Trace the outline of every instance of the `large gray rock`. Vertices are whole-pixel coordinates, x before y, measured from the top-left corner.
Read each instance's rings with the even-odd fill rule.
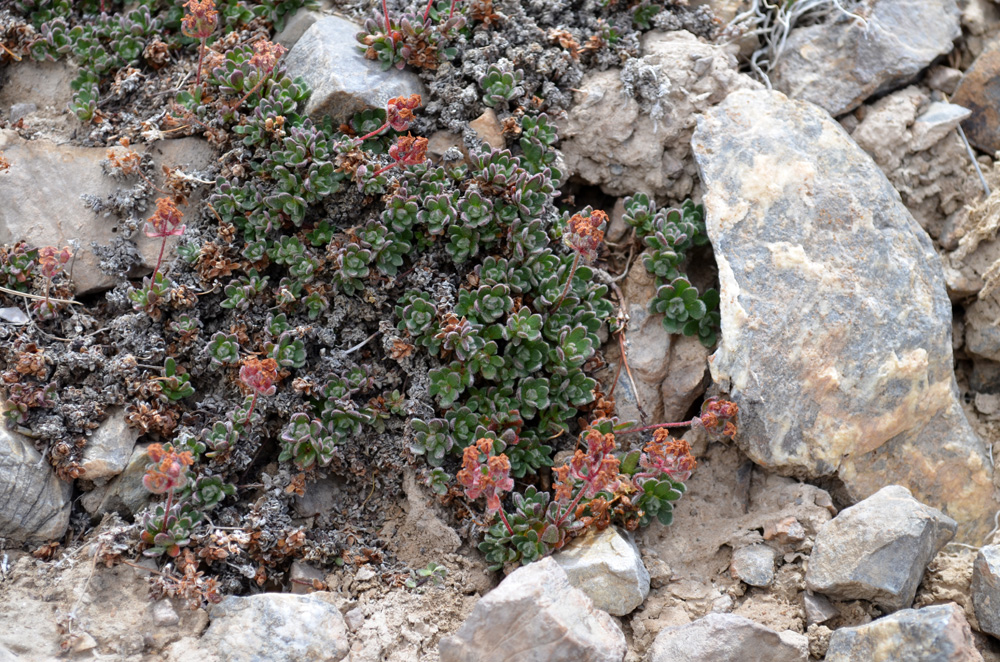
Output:
[[[685,626],[665,628],[657,635],[648,658],[649,662],[745,662],[749,660],[766,660],[770,662],[806,662],[808,658],[808,640],[804,635],[790,631],[779,633],[741,616],[725,613],[711,613]]]
[[[692,143],[706,189],[707,228],[720,270],[722,340],[710,364],[713,376],[740,406],[739,446],[756,462],[784,474],[813,478],[836,474],[855,501],[869,496],[886,484],[906,485],[921,502],[941,509],[958,521],[961,539],[977,540],[989,530],[995,510],[990,460],[960,408],[952,364],[951,311],[940,262],[926,233],[916,224],[879,168],[821,108],[766,90],[738,90],[702,117]]]
[[[983,658],[974,646],[970,627],[961,608],[955,602],[916,609],[906,609],[861,626],[839,628],[831,635],[825,662],[871,662],[875,660],[893,660],[903,662],[982,662]]]
[[[124,409],[116,408],[111,414],[88,439],[80,465],[83,470],[81,477],[93,481],[105,482],[126,469],[140,432],[130,427],[126,421]]]
[[[862,599],[871,601],[888,610],[902,609],[911,605],[927,565],[937,552],[955,535],[955,521],[936,510],[916,501],[904,487],[888,486],[867,499],[842,511],[822,528],[817,535],[805,578],[808,589],[839,599]]]
[[[65,532],[69,522],[71,486],[57,477],[51,467],[25,438],[10,431],[4,425],[0,425],[0,517],[0,537],[14,542],[59,539]]]
[[[587,73],[578,86],[574,105],[560,124],[561,146],[568,170],[611,195],[631,195],[637,190],[682,200],[690,194],[697,180],[697,171],[690,157],[689,139],[694,127],[694,115],[721,101],[733,89],[760,86],[739,71],[736,59],[723,47],[702,42],[688,32],[652,31],[642,37],[642,60],[633,63],[627,73],[615,68]],[[622,77],[631,79],[628,87]]]
[[[593,601],[594,606],[616,616],[623,616],[630,613],[644,601],[650,590],[650,576],[643,563],[638,549],[633,541],[612,526],[602,531],[591,533],[576,539],[563,550],[552,557],[564,570],[571,584],[585,593]]]
[[[441,640],[439,648],[441,662],[568,662],[577,660],[591,662],[621,662],[626,652],[626,643],[623,633],[607,613],[596,608],[588,596],[570,584],[565,572],[550,556],[542,560],[517,569],[477,603],[468,619],[456,633]]]
[[[136,514],[151,501],[152,495],[142,484],[142,479],[151,460],[147,451],[150,444],[144,444],[134,448],[123,471],[104,485],[99,486],[83,495],[81,502],[88,514],[96,516],[115,511],[127,519]]]
[[[1000,637],[1000,545],[988,545],[980,548],[973,566],[971,589],[973,605],[980,630],[996,637]]]
[[[380,64],[364,57],[355,38],[362,27],[340,16],[323,16],[308,27],[285,57],[288,76],[294,77],[301,76],[313,91],[304,110],[313,120],[320,120],[325,115],[330,115],[335,125],[347,121],[354,114],[368,108],[384,108],[389,98],[426,93],[418,75],[410,71],[393,69],[382,71]]]
[[[795,29],[789,35],[783,52],[770,78],[775,87],[792,97],[813,102],[836,116],[857,108],[868,97],[894,88],[910,80],[939,56],[951,51],[953,41],[961,35],[960,13],[955,0],[866,0],[852,11],[864,17],[865,23],[842,15],[834,21]]]
[[[105,175],[100,164],[107,158],[107,150],[54,143],[46,139],[24,140],[13,130],[0,130],[0,149],[11,164],[0,180],[0,244],[11,244],[23,240],[33,247],[50,245],[62,248],[74,239],[81,245],[72,263],[72,274],[77,294],[85,294],[112,287],[116,280],[99,269],[100,260],[91,247],[92,242],[105,246],[118,236],[114,221],[94,212],[81,199],[81,195],[92,195],[103,201],[120,189],[133,187],[139,179],[120,181]],[[164,142],[161,155],[155,159],[160,163],[173,166],[185,163],[199,170],[214,160],[212,147],[197,137]],[[146,237],[140,229],[133,238],[144,262],[151,270],[160,251],[161,240]],[[168,248],[176,244],[176,238],[170,238]],[[185,214],[193,213],[190,208],[181,207]],[[146,149],[141,147],[136,151],[143,153]],[[161,150],[157,145],[153,153]]]
[[[267,593],[245,597],[229,596],[210,610],[211,624],[198,644],[200,648],[214,652],[224,662],[298,662],[305,660],[320,662],[336,662],[344,658],[349,651],[347,626],[331,595],[325,592],[306,595]]]

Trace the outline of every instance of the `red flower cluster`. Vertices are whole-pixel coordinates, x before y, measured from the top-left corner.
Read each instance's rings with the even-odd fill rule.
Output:
[[[70,248],[66,247],[60,250],[52,246],[45,246],[38,249],[38,259],[43,275],[50,280],[56,276],[63,267],[72,257],[72,252]]]
[[[579,254],[582,259],[587,263],[593,262],[596,258],[599,249],[604,237],[604,232],[600,229],[608,220],[607,214],[600,210],[592,210],[588,217],[578,213],[571,217],[568,223],[568,231],[564,238],[567,245]]]
[[[191,38],[205,39],[213,33],[218,23],[218,13],[215,9],[214,0],[189,0],[183,4],[188,12],[181,21],[181,29],[183,34]]]
[[[463,467],[456,475],[457,480],[465,489],[466,496],[473,500],[482,495],[486,496],[487,513],[493,514],[501,509],[500,499],[501,493],[513,489],[514,483],[510,476],[510,462],[505,454],[493,455],[493,440],[482,438],[472,445],[466,447],[463,453]]]
[[[702,412],[699,417],[701,423],[708,432],[714,434],[732,438],[736,434],[737,430],[735,419],[738,413],[738,407],[735,403],[713,397],[706,400],[702,407]]]
[[[287,52],[287,48],[279,44],[271,42],[267,40],[260,40],[253,44],[255,53],[250,60],[251,65],[263,70],[265,76],[273,70],[281,56]]]
[[[173,235],[182,235],[186,227],[181,221],[183,215],[172,200],[168,198],[161,197],[156,200],[156,210],[146,223],[144,227],[144,233],[151,238],[163,238]]]
[[[398,137],[397,142],[389,148],[389,154],[392,159],[398,163],[404,165],[417,165],[425,161],[428,144],[428,139],[421,137],[415,138],[408,134],[407,136],[402,136]]]
[[[269,358],[260,360],[255,357],[245,359],[239,373],[240,380],[257,395],[272,396],[276,391],[275,383],[278,377],[277,362]]]
[[[387,117],[386,124],[390,126],[395,130],[401,132],[406,131],[415,118],[413,111],[421,105],[421,96],[418,94],[413,94],[406,97],[397,97],[389,99],[386,109],[387,111]]]
[[[653,434],[654,439],[645,446],[640,457],[640,466],[656,476],[662,473],[666,473],[674,480],[682,482],[686,481],[696,467],[696,461],[690,453],[690,446],[687,441],[672,438],[665,429],[656,429]]]
[[[190,451],[176,452],[170,444],[165,447],[157,443],[149,445],[147,451],[152,462],[147,468],[142,480],[144,487],[152,493],[157,494],[164,494],[184,487],[187,482],[187,467],[193,465],[194,459]]]
[[[584,483],[579,496],[592,499],[599,491],[614,491],[619,486],[619,459],[612,455],[616,445],[614,433],[603,434],[594,429],[586,431],[587,451],[577,450],[569,462],[552,470],[556,477],[555,492],[555,501],[563,502],[570,501],[577,480]]]

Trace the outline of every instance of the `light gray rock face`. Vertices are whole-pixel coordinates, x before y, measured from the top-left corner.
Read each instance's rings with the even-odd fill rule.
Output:
[[[134,448],[125,468],[121,473],[106,484],[99,486],[83,495],[81,502],[87,512],[92,515],[102,515],[109,512],[116,512],[125,517],[131,517],[137,513],[151,501],[151,494],[142,484],[142,479],[150,459],[147,451],[149,443]]]
[[[983,658],[974,646],[970,627],[961,607],[954,603],[914,609],[906,609],[858,627],[846,627],[835,630],[831,636],[825,662],[871,662],[875,660],[891,660],[910,662],[982,662]]]
[[[200,648],[214,652],[224,662],[299,662],[303,660],[322,662],[336,662],[344,658],[349,652],[347,625],[327,592],[304,595],[265,593],[246,597],[229,596],[210,610],[211,624],[198,644]]]
[[[517,569],[477,603],[468,619],[456,633],[441,640],[439,648],[441,662],[622,662],[626,652],[626,643],[623,633],[607,613],[596,608],[588,596],[570,584],[565,572],[552,558],[548,558]]]
[[[837,116],[856,108],[871,95],[890,90],[910,80],[939,56],[952,50],[952,42],[961,35],[960,13],[955,0],[866,0],[853,11],[865,17],[865,22],[843,16],[832,22],[797,28],[790,33],[780,59],[770,77],[774,87],[794,98],[811,101]]]
[[[685,626],[665,628],[657,635],[648,658],[648,662],[745,662],[749,660],[766,660],[770,662],[806,662],[808,658],[808,640],[804,635],[789,631],[779,633],[741,616],[725,613],[711,613]]]
[[[827,598],[820,594],[814,594],[807,592],[803,596],[803,604],[806,617],[806,621],[808,625],[824,623],[840,613]]]
[[[697,171],[690,157],[689,139],[694,127],[694,115],[718,103],[733,89],[760,86],[755,81],[738,72],[737,61],[723,47],[704,43],[686,31],[669,32],[653,31],[642,37],[642,58],[626,71],[615,69],[588,72],[578,86],[574,105],[560,125],[561,147],[568,171],[612,195],[629,195],[641,191],[682,199],[690,194],[697,180]],[[633,81],[627,86],[623,78]]]
[[[301,76],[313,90],[304,110],[314,121],[330,114],[335,125],[348,120],[353,114],[368,108],[383,108],[390,98],[425,93],[424,87],[417,75],[411,71],[392,69],[383,72],[378,62],[366,59],[360,51],[355,36],[362,30],[359,25],[338,16],[323,16],[308,27],[285,57],[288,76],[294,77]]]
[[[958,521],[961,539],[976,541],[988,531],[996,510],[989,459],[960,408],[952,364],[951,305],[946,293],[941,264],[926,233],[916,223],[878,167],[822,109],[770,90],[739,90],[701,118],[692,143],[706,189],[707,228],[719,267],[722,339],[710,365],[713,376],[740,406],[739,445],[755,462],[784,474],[810,478],[837,474],[854,500],[866,498],[888,483],[907,486],[920,501],[941,509]]]
[[[552,557],[564,570],[571,584],[585,593],[593,601],[594,606],[616,616],[628,615],[645,600],[650,588],[650,576],[643,563],[638,549],[633,541],[612,526],[603,531],[591,533],[575,540],[563,550]]]
[[[23,240],[36,247],[50,245],[62,248],[75,239],[81,246],[71,267],[77,295],[111,288],[117,281],[99,269],[99,261],[90,244],[109,245],[117,236],[114,221],[92,211],[81,198],[84,193],[104,200],[121,188],[131,188],[137,182],[116,180],[104,174],[99,162],[106,159],[106,149],[56,144],[46,139],[24,140],[11,130],[0,130],[0,149],[12,165],[0,180],[0,244],[11,244]],[[213,150],[203,139],[187,138],[165,143],[157,162],[171,166],[187,164],[197,170],[214,160]],[[144,263],[152,269],[160,249],[160,240],[149,239],[139,230],[134,238]],[[177,242],[173,238],[168,243],[168,249]]]
[[[818,532],[805,577],[806,588],[839,599],[866,599],[888,610],[897,610],[910,606],[927,565],[937,552],[954,537],[956,522],[939,511],[920,503],[902,486],[888,486],[861,502],[842,511]]]
[[[974,609],[980,630],[996,637],[1000,637],[1000,545],[987,545],[980,549],[974,562],[971,589]]]
[[[82,477],[92,481],[106,481],[122,472],[127,466],[139,435],[138,431],[128,426],[123,409],[117,408],[111,414],[88,439],[80,465],[83,470]]]
[[[50,466],[33,447],[28,440],[0,425],[0,505],[0,537],[18,543],[28,540],[49,540],[61,538],[69,524],[71,485],[59,479]]]
[[[752,586],[763,587],[768,586],[773,582],[775,575],[775,550],[763,544],[758,544],[741,547],[733,552],[730,567],[731,576]]]

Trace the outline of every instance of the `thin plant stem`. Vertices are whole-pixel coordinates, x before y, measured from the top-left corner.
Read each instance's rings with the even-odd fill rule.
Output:
[[[235,105],[231,106],[232,110],[238,109],[251,95],[255,93],[270,76],[272,72],[269,72],[261,78],[247,94],[242,97]]]
[[[580,257],[580,252],[574,252],[574,259],[569,274],[566,285],[561,295],[553,307],[553,310],[557,310],[567,295],[571,287],[574,275],[579,263]]]
[[[509,534],[513,535],[514,531],[508,522],[503,509],[502,506],[498,511],[499,515]]]
[[[381,174],[394,167],[401,163],[397,161],[378,170],[374,173],[372,177],[375,178]]]
[[[200,75],[202,67],[203,59],[204,52],[206,43],[206,38],[202,37],[200,40],[199,56],[197,72],[196,77],[196,85],[200,85]]]
[[[385,27],[387,36],[391,31],[389,14],[386,0],[382,0],[382,4],[384,15]]]
[[[357,139],[359,142],[359,144],[364,142],[364,141],[381,133],[387,128],[389,127],[389,122],[385,122],[382,126],[375,130]]]
[[[150,282],[155,282],[155,277],[161,264],[165,248],[166,238],[166,234],[162,238],[161,245],[156,266],[152,275],[152,281]]]
[[[693,425],[699,418],[695,418],[688,421],[677,422],[673,423],[664,423],[640,427],[630,429],[617,432],[615,434],[624,434],[647,431],[662,428],[685,427]]]
[[[589,481],[587,481],[580,489],[577,495],[568,508],[567,508],[556,522],[557,527],[562,524],[570,512],[574,512],[581,499],[583,494],[590,486]]]
[[[456,3],[456,0],[451,0],[450,10],[449,15],[449,21],[453,16]]]
[[[251,420],[252,415],[257,397],[257,393],[256,390],[253,394],[250,407],[248,413],[247,417],[244,423],[244,426],[249,425]]]
[[[426,23],[429,13],[429,12],[434,1],[435,0],[428,0],[423,17],[423,19]],[[453,8],[454,3],[453,1],[452,6]]]

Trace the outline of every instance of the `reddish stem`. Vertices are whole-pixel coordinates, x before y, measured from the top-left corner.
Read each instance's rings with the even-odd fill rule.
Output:
[[[618,434],[625,434],[653,430],[661,428],[680,427],[685,427],[693,425],[699,418],[695,418],[688,421],[669,423],[664,423],[629,429],[615,433]]]
[[[501,507],[498,511],[501,519],[507,530],[510,535],[515,534],[512,528],[509,524],[505,515],[503,508]]]
[[[173,493],[174,495],[173,489],[170,489],[167,494],[167,498],[166,503],[163,524],[161,531],[163,533],[167,533],[168,527],[168,523],[170,512],[172,507]]]
[[[206,42],[206,38],[202,37],[200,41],[199,57],[196,78],[196,85],[200,85],[200,73],[202,68],[203,58]]]
[[[426,23],[429,13],[429,12],[434,1],[435,0],[428,0],[428,1],[423,17],[423,19]],[[453,2],[452,5],[453,7]]]
[[[575,252],[573,262],[566,285],[560,297],[553,307],[553,310],[557,310],[567,295],[570,289],[574,275],[579,263],[580,256],[580,252]]]
[[[396,161],[391,164],[384,167],[378,170],[373,174],[373,178],[377,177],[381,174],[390,169],[400,164],[400,161]]]
[[[390,126],[388,121],[377,129],[357,139],[362,143],[369,138],[377,135],[383,131]]]
[[[583,494],[590,486],[589,481],[585,481],[583,485],[575,498],[568,508],[563,513],[557,521],[556,524],[557,527],[562,524],[570,512],[574,512],[581,499]]]
[[[387,4],[386,0],[382,0],[382,4],[384,13],[385,27],[386,33],[388,36],[391,31],[389,13],[387,8]]]
[[[451,0],[450,11],[449,16],[449,20],[453,17],[456,0]]]
[[[252,398],[251,403],[247,417],[244,423],[244,426],[249,425],[251,420],[252,415],[257,397],[257,392],[254,392]]]
[[[151,288],[153,283],[155,283],[155,277],[161,264],[164,252],[166,239],[166,235],[164,235],[161,242],[161,246],[156,266],[152,275]]]

